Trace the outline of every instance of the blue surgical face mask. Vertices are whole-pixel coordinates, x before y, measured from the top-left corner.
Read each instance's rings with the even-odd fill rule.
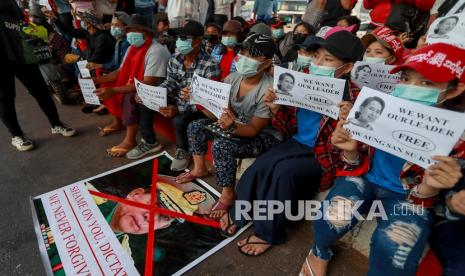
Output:
[[[232,47],[236,45],[237,43],[237,38],[234,36],[223,36],[221,40],[222,44],[227,47]]]
[[[138,32],[130,32],[126,34],[126,36],[128,43],[132,46],[138,47],[142,46],[145,42],[145,39],[143,38],[143,34]]]
[[[122,36],[124,35],[122,34],[124,34],[122,29],[118,27],[111,27],[110,32],[113,37],[118,38]]]
[[[284,36],[284,29],[279,28],[277,29],[272,29],[272,37],[276,39],[278,39]]]
[[[298,66],[304,68],[308,68],[310,65],[313,59],[312,57],[307,56],[299,54],[298,55],[296,62]]]
[[[176,47],[181,54],[184,55],[188,54],[193,50],[192,43],[192,39],[187,39],[183,40],[179,38],[178,38],[176,42]]]
[[[80,25],[82,29],[87,30],[87,26],[83,20],[81,22],[80,20]]]
[[[238,60],[236,64],[236,67],[237,71],[241,76],[246,77],[250,77],[255,76],[258,72],[258,67],[262,63],[251,58],[238,54],[239,59]]]
[[[390,95],[397,97],[422,104],[430,106],[437,104],[439,96],[444,91],[440,89],[436,88],[432,88],[413,85],[403,84],[397,84],[394,90]]]
[[[363,59],[364,62],[370,63],[385,64],[386,59],[384,58],[374,57],[370,57],[364,56]]]

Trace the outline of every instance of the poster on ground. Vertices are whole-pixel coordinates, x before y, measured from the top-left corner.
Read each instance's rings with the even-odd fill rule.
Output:
[[[299,72],[276,66],[274,70],[274,87],[277,97],[276,104],[292,106],[311,110],[330,117],[334,119],[338,119],[339,110],[338,103],[342,101],[346,81],[341,79],[331,78],[312,75]]]
[[[235,238],[224,239],[219,233],[213,222],[203,219],[202,215],[206,214],[219,196],[218,192],[200,179],[184,184],[178,184],[173,180],[176,173],[169,170],[172,158],[165,152],[156,156],[147,158],[96,176],[32,198],[32,206],[34,225],[38,238],[41,255],[48,275],[180,275],[223,247]],[[151,184],[154,168],[153,163],[157,165],[158,175],[155,190]]]
[[[465,130],[465,114],[425,105],[402,99],[366,87],[362,89],[348,116],[349,123],[344,126],[351,134],[354,139],[404,159],[425,168],[435,163],[431,157],[438,155],[447,157]]]

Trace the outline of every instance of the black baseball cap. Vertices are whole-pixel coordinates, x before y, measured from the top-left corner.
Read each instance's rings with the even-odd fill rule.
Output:
[[[320,37],[313,35],[309,35],[311,36],[307,36],[303,43],[298,44],[294,45],[302,49],[309,50],[309,46],[310,47],[315,44],[321,43],[324,39]]]
[[[273,58],[275,51],[275,44],[270,36],[265,35],[256,33],[252,33],[241,43],[237,45],[248,50],[249,50],[251,56],[254,57],[264,56],[269,59]]]
[[[313,41],[307,48],[307,50],[314,51],[321,47],[325,49],[333,55],[342,60],[354,62],[360,60],[364,53],[364,48],[362,44],[360,39],[349,31],[339,31],[332,34],[325,39]]]
[[[204,26],[200,23],[196,21],[192,20],[186,20],[182,28],[173,28],[168,30],[168,34],[172,36],[187,36],[200,37],[204,35]]]

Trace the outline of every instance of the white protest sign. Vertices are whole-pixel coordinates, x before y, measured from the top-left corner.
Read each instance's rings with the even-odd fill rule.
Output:
[[[230,84],[214,81],[201,77],[195,73],[194,74],[191,84],[192,92],[190,96],[190,104],[198,104],[202,106],[212,113],[218,118],[221,116],[224,111],[229,105],[229,98],[230,94],[231,86]]]
[[[310,110],[326,115],[334,119],[338,119],[339,109],[336,105],[342,101],[345,84],[345,80],[318,76],[307,74],[291,70],[276,66],[274,70],[274,87],[278,99],[275,102],[276,104],[293,106]]]
[[[437,18],[432,24],[429,29],[427,34],[426,43],[431,44],[440,42],[449,44],[454,45],[461,48],[465,48],[465,12],[460,14],[456,14],[450,15],[443,17]]]
[[[137,94],[141,100],[144,105],[148,108],[153,110],[159,112],[160,107],[167,107],[167,89],[162,87],[157,87],[145,84],[141,82],[134,78],[135,82],[135,86],[137,91]]]
[[[354,139],[404,159],[425,168],[435,163],[431,158],[436,155],[448,156],[453,147],[461,136],[465,128],[465,113],[461,113],[424,105],[402,99],[365,87],[358,97],[348,117],[349,123],[345,127],[352,135]]]
[[[89,69],[86,67],[88,62],[86,61],[88,60],[84,60],[82,61],[78,61],[77,64],[79,70],[82,78],[90,78],[91,76]]]
[[[78,80],[84,99],[85,102],[92,105],[100,105],[100,101],[98,97],[93,93],[96,89],[95,85],[92,79],[80,79]]]
[[[366,87],[390,94],[393,90],[395,86],[398,82],[400,78],[401,73],[391,74],[389,72],[394,66],[390,65],[373,63],[361,62],[356,62],[353,69],[351,73],[351,80],[355,83],[361,88]]]

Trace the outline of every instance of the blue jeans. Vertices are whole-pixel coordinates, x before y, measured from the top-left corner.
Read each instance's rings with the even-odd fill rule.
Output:
[[[328,260],[333,256],[330,248],[334,243],[355,226],[358,220],[352,212],[343,212],[355,208],[360,214],[369,213],[370,209],[380,214],[384,208],[385,220],[377,216],[377,226],[371,238],[371,244],[369,260],[369,270],[367,275],[414,275],[415,273],[433,223],[433,216],[432,211],[410,203],[405,200],[406,195],[394,192],[370,182],[362,177],[338,177],[333,188],[325,199],[330,203],[324,214],[329,215],[327,219],[315,220],[313,227],[314,243],[312,249],[312,253],[322,259]],[[364,202],[356,208],[354,204],[359,200]],[[376,209],[373,204],[374,200],[379,204]],[[342,207],[350,207],[345,209]]]

